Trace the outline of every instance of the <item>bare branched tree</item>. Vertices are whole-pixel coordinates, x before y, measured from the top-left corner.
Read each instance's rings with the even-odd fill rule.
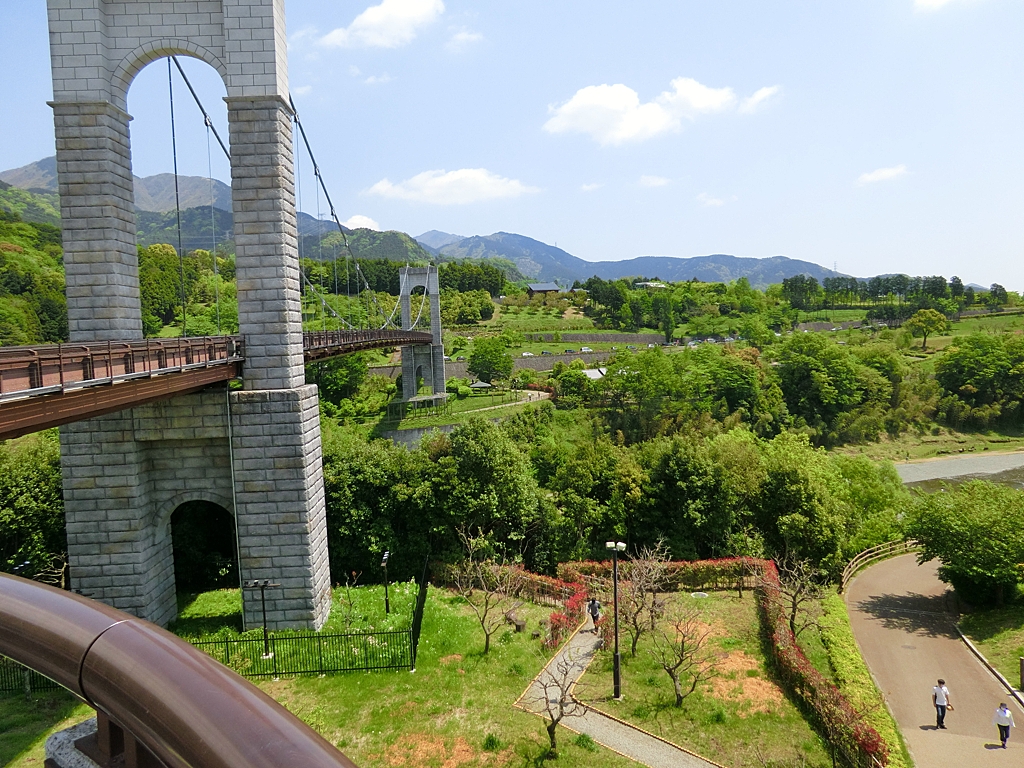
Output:
[[[653,643],[651,653],[672,680],[675,694],[675,706],[680,707],[684,699],[695,691],[698,685],[716,674],[717,658],[709,647],[712,629],[710,625],[703,622],[701,612],[693,605],[675,612],[652,633]]]
[[[480,539],[474,539],[464,533],[460,533],[467,555],[463,562],[453,567],[451,571],[452,584],[457,593],[465,599],[474,611],[485,636],[484,654],[488,653],[492,636],[506,621],[507,615],[520,607],[523,602],[519,596],[523,592],[524,576],[521,567],[504,564],[481,556],[483,548]]]
[[[663,542],[659,541],[657,546],[641,548],[625,569],[629,577],[620,581],[619,615],[631,639],[631,654],[635,657],[640,637],[646,632],[654,629],[659,618],[664,614],[665,604],[660,595],[666,590],[669,559],[669,553]]]
[[[565,652],[558,655],[548,664],[537,679],[534,689],[535,707],[547,720],[546,729],[549,739],[549,755],[553,757],[557,756],[556,728],[564,717],[583,714],[586,710],[586,706],[572,696],[573,685],[585,669],[588,655],[572,648]]]
[[[824,574],[809,562],[787,555],[776,562],[779,579],[778,589],[786,606],[790,628],[795,637],[808,627],[816,623],[820,613],[820,601],[824,595]]]

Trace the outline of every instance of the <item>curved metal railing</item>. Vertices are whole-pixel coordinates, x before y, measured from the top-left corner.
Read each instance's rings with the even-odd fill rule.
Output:
[[[139,742],[168,768],[355,768],[354,763],[269,696],[204,653],[161,628],[93,600],[17,577],[0,573],[0,652],[62,684]]]

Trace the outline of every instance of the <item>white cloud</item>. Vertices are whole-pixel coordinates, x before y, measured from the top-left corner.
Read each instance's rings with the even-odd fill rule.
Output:
[[[711,196],[707,193],[700,193],[696,199],[701,205],[709,207],[719,207],[725,205],[725,200]]]
[[[443,0],[382,0],[381,4],[371,6],[358,15],[349,26],[336,29],[321,38],[322,44],[338,47],[371,47],[394,48],[407,44],[415,38],[419,28],[432,22],[445,11]]]
[[[670,179],[664,177],[651,175],[642,175],[638,182],[640,186],[652,188],[665,186],[670,183]]]
[[[437,170],[426,171],[396,184],[385,178],[372,186],[367,193],[390,198],[442,205],[464,204],[497,199],[518,197],[524,194],[539,192],[538,188],[528,186],[517,180],[505,178],[481,168],[451,171]]]
[[[549,107],[550,117],[543,127],[550,133],[586,133],[603,145],[617,145],[633,141],[643,141],[665,133],[680,131],[683,119],[692,121],[701,115],[731,110],[737,106],[737,97],[732,88],[710,88],[691,78],[680,77],[671,81],[670,88],[651,101],[642,104],[638,92],[623,84],[588,86],[579,90],[564,104]],[[759,91],[742,103],[740,111],[752,111],[759,104],[779,91],[778,85]]]
[[[862,174],[858,177],[858,184],[863,185],[889,180],[905,175],[907,172],[907,165],[901,164],[897,166],[880,168],[873,171]]]
[[[297,87],[291,91],[292,94],[301,96],[310,93],[312,90],[312,86],[308,85]]]
[[[672,91],[663,92],[656,101],[663,104],[673,113],[693,119],[699,114],[718,112],[733,106],[737,100],[735,94],[730,87],[714,89],[704,85],[693,79],[680,77],[671,81]]]
[[[355,214],[341,224],[348,229],[363,228],[377,231],[381,231],[381,225],[371,218],[363,215]]]
[[[483,40],[483,34],[464,29],[457,31],[451,36],[446,44],[446,48],[452,52],[459,52],[471,45]]]
[[[385,73],[385,74],[378,76],[370,76],[365,79],[364,83],[369,85],[380,84],[391,82],[394,78],[392,78],[389,74]]]
[[[762,87],[752,95],[742,100],[738,110],[741,114],[752,114],[763,108],[767,102],[781,92],[781,86]]]
[[[583,192],[590,192],[601,188],[605,185],[601,183],[590,183],[586,184],[582,184],[580,188]]]

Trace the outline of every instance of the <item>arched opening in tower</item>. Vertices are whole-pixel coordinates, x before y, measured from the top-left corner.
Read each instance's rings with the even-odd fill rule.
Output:
[[[228,511],[216,504],[204,501],[190,501],[180,505],[171,515],[171,526],[175,581],[178,593],[194,594],[211,590],[239,587],[238,560],[234,519]]]

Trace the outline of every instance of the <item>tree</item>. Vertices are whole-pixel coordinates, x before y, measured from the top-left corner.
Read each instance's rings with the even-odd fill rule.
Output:
[[[488,654],[492,635],[523,602],[518,596],[522,590],[524,577],[521,567],[499,563],[490,558],[481,558],[482,544],[481,539],[473,540],[463,533],[461,537],[467,550],[466,560],[451,569],[451,576],[454,589],[472,608],[485,636],[484,654]]]
[[[675,696],[675,706],[680,707],[685,698],[694,692],[699,684],[715,674],[716,658],[708,647],[713,627],[703,621],[701,612],[692,605],[673,614],[667,621],[668,631],[662,626],[652,634],[653,646],[650,652],[672,680]],[[688,680],[688,686],[684,691],[684,683]]]
[[[514,363],[512,356],[507,351],[505,340],[499,337],[475,339],[469,358],[467,369],[481,380],[489,383],[496,379],[506,379],[511,375]]]
[[[935,558],[940,559],[939,578],[951,584],[964,599],[973,603],[1002,603],[1014,594],[1022,575],[1020,564],[1024,562],[1024,494],[1012,488],[978,480],[922,497],[911,513],[906,535],[923,546],[917,560],[922,563]]]
[[[945,330],[947,326],[947,320],[943,314],[934,309],[923,309],[918,311],[904,322],[904,327],[914,335],[923,337],[922,350],[926,349],[926,344],[928,336]]]
[[[819,615],[817,609],[824,594],[823,580],[824,574],[807,561],[787,555],[777,560],[778,582],[766,579],[763,575],[759,577],[763,587],[777,589],[786,608],[790,630],[796,638],[808,627],[814,624]]]
[[[556,728],[564,717],[580,715],[586,711],[586,706],[573,697],[572,692],[575,683],[585,670],[591,654],[585,654],[574,648],[568,648],[544,668],[532,688],[532,697],[534,705],[538,705],[547,722],[545,727],[549,738],[549,756],[557,757]]]
[[[639,640],[643,633],[654,629],[658,619],[664,613],[664,601],[658,598],[667,586],[668,552],[663,543],[659,542],[653,547],[643,547],[629,563],[624,578],[620,582],[619,614],[631,639],[631,655],[635,657]]]

